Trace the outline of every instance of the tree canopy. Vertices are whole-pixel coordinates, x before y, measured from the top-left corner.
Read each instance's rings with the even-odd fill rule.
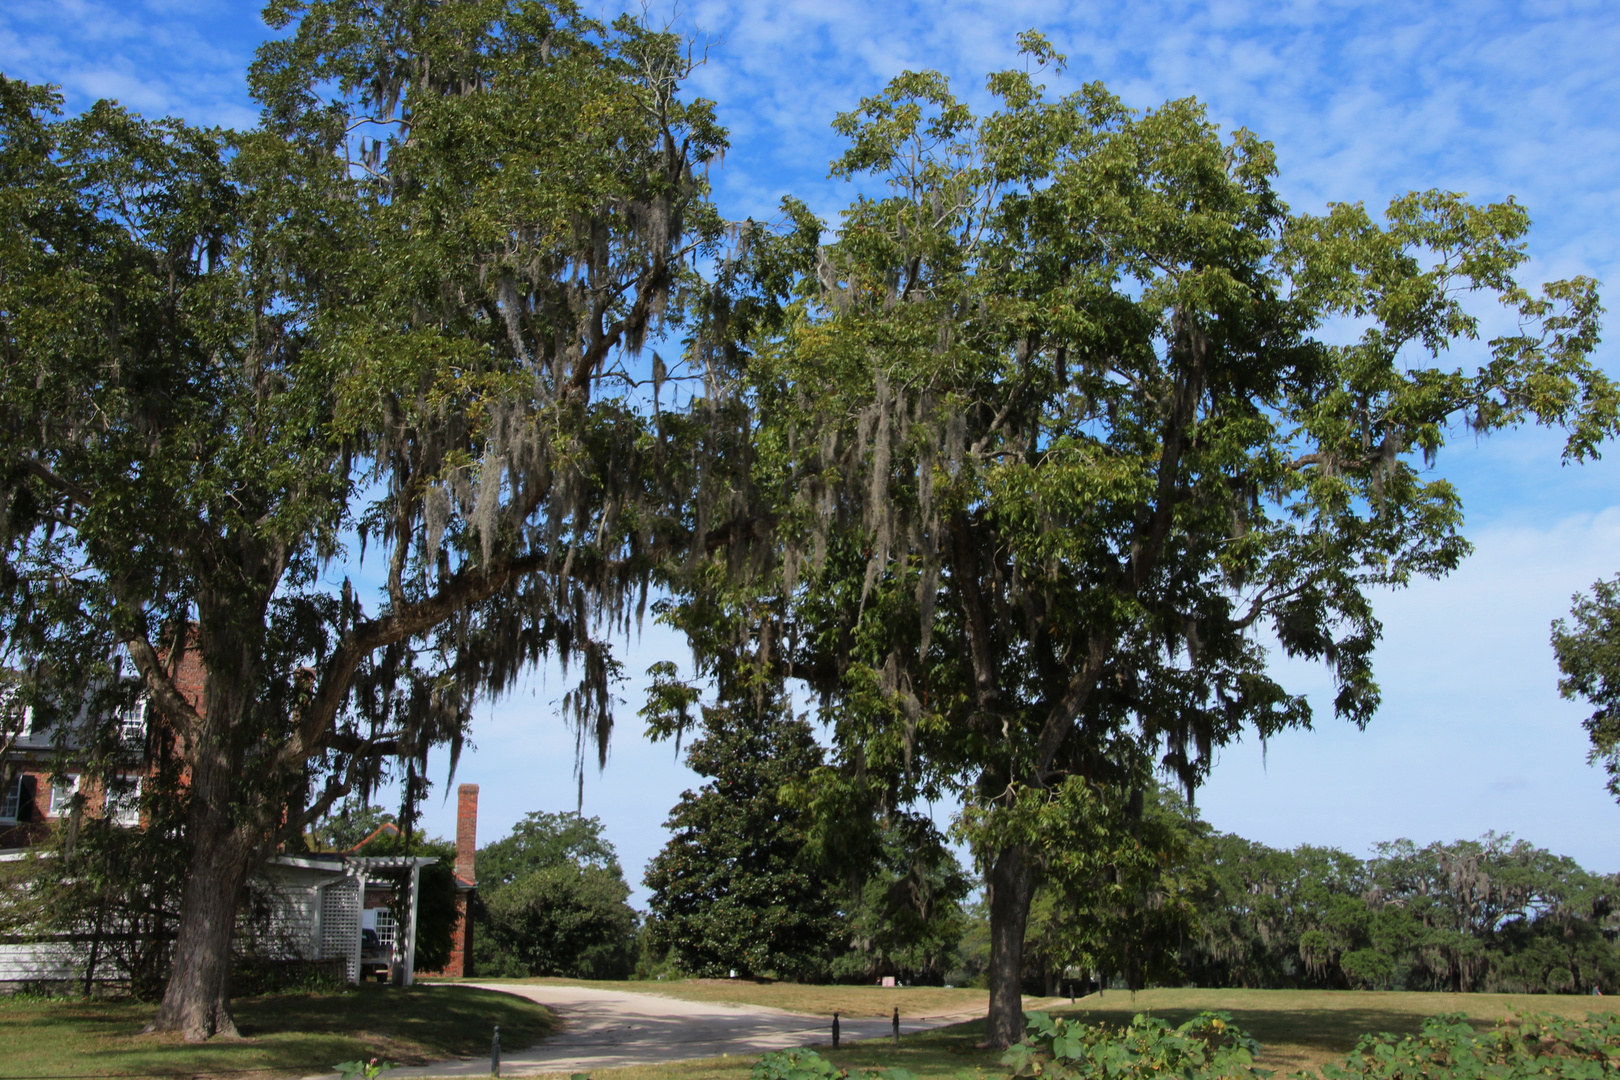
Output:
[[[850,143],[833,172],[879,186],[852,202],[831,234],[798,203],[787,203],[785,228],[759,238],[739,279],[753,290],[729,312],[746,345],[736,364],[748,395],[748,453],[732,489],[747,500],[747,528],[684,585],[678,626],[735,625],[733,649],[781,679],[803,679],[824,702],[843,768],[879,779],[896,805],[954,790],[989,823],[1081,784],[1129,792],[1159,768],[1194,787],[1225,742],[1312,723],[1309,701],[1280,682],[1271,652],[1327,664],[1336,682],[1335,713],[1365,725],[1380,701],[1370,662],[1380,631],[1372,594],[1450,571],[1467,552],[1459,491],[1431,468],[1456,428],[1482,434],[1531,421],[1565,428],[1569,460],[1586,460],[1616,428],[1616,387],[1588,359],[1599,331],[1596,283],[1580,277],[1529,290],[1516,280],[1530,218],[1515,201],[1481,205],[1443,190],[1399,195],[1378,215],[1358,203],[1294,214],[1276,194],[1273,148],[1247,130],[1223,135],[1192,99],[1134,111],[1098,84],[1051,100],[1026,69],[989,76],[996,111],[976,117],[936,73],[908,72],[835,122]],[[1040,857],[1032,838],[1005,828],[981,850],[991,908],[991,1041],[1017,1040],[1019,956]],[[1482,342],[1478,301],[1504,304],[1516,328]],[[1035,68],[1063,60],[1034,33],[1022,45]]]
[[[835,788],[890,811],[955,793],[990,889],[992,1042],[1016,1040],[1025,923],[1040,875],[1061,870],[1023,825],[1142,790],[1157,769],[1194,788],[1225,742],[1312,723],[1311,706],[1268,666],[1273,651],[1330,667],[1337,715],[1361,725],[1376,711],[1374,591],[1449,572],[1466,553],[1460,493],[1433,469],[1449,437],[1535,422],[1565,429],[1567,459],[1588,459],[1615,429],[1620,393],[1590,362],[1602,308],[1590,279],[1522,286],[1527,211],[1438,190],[1296,214],[1276,195],[1274,150],[1250,131],[1222,134],[1193,99],[1133,111],[1099,84],[1051,99],[1035,78],[1064,61],[1038,33],[1021,39],[1029,67],[989,76],[994,111],[976,117],[937,73],[908,71],[835,122],[850,144],[833,173],[870,185],[831,229],[789,198],[782,229],[722,223],[703,176],[727,143],[708,103],[681,94],[695,60],[679,39],[626,18],[603,24],[565,0],[273,0],[250,84],[264,112],[252,133],[143,120],[107,102],[66,120],[53,92],[0,78],[0,662],[21,672],[19,698],[103,772],[114,768],[118,713],[146,695],[163,732],[147,749],[185,758],[186,782],[170,787],[188,856],[171,978],[155,1026],[201,1037],[229,1031],[229,934],[251,869],[342,799],[399,776],[408,814],[440,746],[453,770],[474,703],[550,657],[579,673],[565,703],[583,754],[605,757],[616,663],[607,636],[636,618],[656,580],[720,694],[705,746],[735,738],[809,755],[814,742],[771,719],[802,679],[833,726]],[[807,941],[825,912],[782,906],[780,933]],[[663,680],[660,708],[685,725],[696,690]],[[637,358],[660,336],[685,339],[679,363]],[[1516,325],[1483,342],[1481,307],[1494,301]],[[359,558],[383,568],[376,596],[356,586]],[[191,653],[205,672],[196,694],[177,677]],[[694,390],[678,408],[662,399],[681,377]],[[781,943],[754,950],[768,960],[805,954]]]
[[[706,104],[679,96],[691,60],[678,40],[626,19],[607,26],[567,3],[491,0],[455,5],[277,0],[265,18],[287,34],[263,45],[249,81],[264,110],[260,128],[242,135],[142,120],[108,103],[61,121],[57,95],[8,80],[0,84],[0,350],[0,505],[1,649],[39,715],[85,747],[116,743],[115,714],[144,694],[188,761],[184,836],[190,854],[173,972],[156,1024],[199,1037],[232,1030],[227,979],[231,925],[250,870],[343,797],[399,775],[411,801],[423,793],[430,748],[447,746],[452,770],[475,699],[506,689],[525,666],[547,656],[577,665],[581,687],[569,697],[582,745],[605,753],[613,659],[603,635],[633,615],[653,561],[681,536],[667,494],[686,474],[661,468],[669,426],[630,400],[639,376],[627,359],[680,303],[695,258],[719,233],[701,172],[725,142]],[[349,560],[365,556],[386,569],[380,597],[361,590]],[[202,660],[201,692],[189,697],[175,678],[188,652]],[[653,363],[654,394],[672,373]]]
[[[673,836],[649,864],[643,879],[649,891],[649,940],[654,951],[667,954],[678,969],[703,977],[771,975],[778,978],[809,979],[824,975],[840,944],[839,882],[809,845],[810,813],[786,801],[784,789],[821,765],[822,753],[807,722],[789,714],[784,702],[770,694],[744,694],[703,711],[701,735],[689,746],[686,761],[691,770],[708,779],[698,791],[685,791],[666,824]]]
[[[1552,643],[1562,676],[1559,682],[1560,693],[1567,698],[1583,698],[1596,708],[1584,723],[1591,742],[1590,762],[1603,764],[1608,774],[1608,790],[1620,801],[1620,578],[1610,581],[1600,580],[1593,585],[1590,595],[1578,594],[1572,598],[1571,622],[1560,619],[1553,624]]]
[[[630,973],[638,915],[627,905],[628,890],[614,848],[604,837],[600,820],[575,813],[530,812],[507,836],[477,851],[478,890],[472,905],[474,966],[479,975],[558,975],[589,978],[620,978]]]

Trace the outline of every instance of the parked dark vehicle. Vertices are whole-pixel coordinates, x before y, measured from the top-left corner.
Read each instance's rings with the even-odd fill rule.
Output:
[[[392,958],[390,947],[384,945],[376,931],[368,927],[361,930],[362,944],[359,977],[361,981],[375,974],[378,982],[388,982]]]

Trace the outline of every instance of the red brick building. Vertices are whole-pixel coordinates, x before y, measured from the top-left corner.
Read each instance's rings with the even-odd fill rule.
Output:
[[[8,747],[0,771],[0,856],[36,845],[48,836],[55,822],[71,813],[74,797],[80,797],[83,812],[95,815],[110,814],[116,821],[133,826],[141,825],[139,804],[142,788],[149,776],[148,740],[165,736],[150,720],[151,714],[144,697],[120,717],[128,765],[103,785],[73,769],[56,775],[57,732],[34,730],[28,710],[18,707],[5,714],[6,722],[0,726],[0,746]],[[450,961],[438,975],[462,977],[472,974],[472,928],[468,918],[471,895],[476,883],[475,866],[478,784],[463,784],[459,786],[454,874],[458,890],[457,915]],[[204,674],[198,652],[187,650],[170,669],[176,686],[194,708],[201,708]],[[365,926],[368,912],[375,920],[386,901],[382,886],[369,890],[363,878],[356,901],[355,932]],[[297,869],[331,871],[306,858],[283,857],[275,860],[283,877]],[[343,945],[314,939],[313,949],[322,955]],[[171,737],[158,750],[163,754],[184,754]],[[371,862],[360,853],[365,841],[349,853],[357,864]],[[0,710],[8,706],[0,697]]]

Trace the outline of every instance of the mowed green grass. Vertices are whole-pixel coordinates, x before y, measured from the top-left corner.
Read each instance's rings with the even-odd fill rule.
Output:
[[[535,1003],[509,995],[469,987],[419,986],[411,989],[365,985],[345,992],[238,999],[233,1005],[243,1040],[188,1044],[176,1035],[141,1035],[139,1030],[153,1018],[155,1006],[124,1001],[21,1000],[0,998],[0,1074],[11,1077],[140,1075],[157,1077],[218,1075],[243,1078],[308,1075],[329,1070],[338,1062],[378,1056],[399,1064],[419,1064],[452,1057],[488,1054],[493,1025],[500,1024],[503,1046],[522,1047],[539,1040],[556,1027],[551,1013]]]

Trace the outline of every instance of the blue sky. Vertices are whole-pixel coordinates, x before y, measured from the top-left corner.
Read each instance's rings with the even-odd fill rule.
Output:
[[[1030,3],[863,3],[835,0],[682,4],[676,25],[713,43],[692,90],[717,101],[734,146],[712,178],[724,214],[771,218],[781,195],[793,191],[830,218],[849,196],[825,168],[839,148],[829,121],[906,67],[943,70],[959,94],[982,105],[984,73],[1013,64],[1016,32],[1038,27],[1070,58],[1068,75],[1049,80],[1057,91],[1099,78],[1137,108],[1196,95],[1223,127],[1245,126],[1277,144],[1284,197],[1299,211],[1359,199],[1376,208],[1409,189],[1443,187],[1486,200],[1515,195],[1533,214],[1531,281],[1586,273],[1620,287],[1620,63],[1620,5],[1597,3]],[[1318,701],[1318,730],[1227,748],[1199,803],[1215,826],[1278,845],[1330,843],[1364,855],[1372,842],[1404,835],[1423,842],[1510,831],[1601,870],[1620,871],[1620,812],[1586,761],[1581,706],[1559,701],[1547,630],[1576,590],[1620,570],[1620,446],[1594,466],[1562,467],[1555,435],[1527,430],[1479,443],[1461,433],[1436,464],[1462,491],[1477,552],[1456,575],[1378,599],[1387,632],[1377,658],[1385,705],[1365,733],[1332,721],[1325,672],[1288,668],[1290,681]],[[253,5],[200,0],[127,0],[121,3],[13,0],[0,9],[0,70],[13,77],[60,83],[73,109],[106,95],[149,114],[171,113],[196,123],[251,124],[243,72],[265,30]],[[482,713],[458,778],[482,784],[481,836],[492,840],[527,810],[574,807],[573,739],[554,714],[564,683],[539,672],[528,689]],[[585,812],[601,815],[633,881],[664,840],[661,822],[691,777],[668,748],[640,741],[631,684],[606,772],[586,775]],[[685,652],[670,636],[651,626],[626,656],[630,672]],[[428,826],[449,834],[451,808],[432,807]],[[1620,376],[1614,348],[1602,346],[1599,362]]]

